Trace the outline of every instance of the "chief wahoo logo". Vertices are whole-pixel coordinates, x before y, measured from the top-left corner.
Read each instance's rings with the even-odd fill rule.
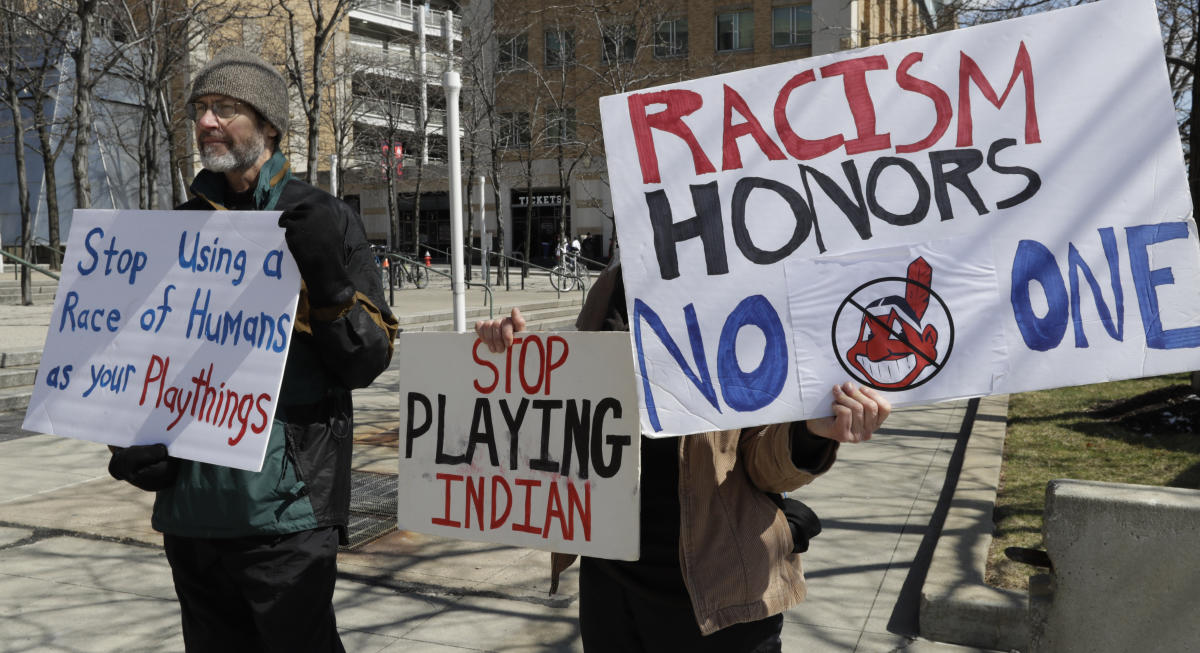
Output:
[[[920,256],[909,264],[906,278],[893,277],[874,281],[859,287],[845,301],[858,308],[862,316],[857,338],[841,357],[843,366],[862,381],[876,388],[892,390],[906,389],[922,384],[938,372],[949,355],[949,343],[943,348],[945,352],[939,355],[939,330],[934,321],[949,325],[949,342],[953,340],[952,325],[944,303],[932,290],[932,267]],[[899,282],[903,282],[903,295],[895,294],[879,295],[879,291],[899,292]],[[878,297],[864,306],[856,298]],[[936,300],[936,310],[931,311],[931,297]],[[937,313],[937,320],[928,319]]]

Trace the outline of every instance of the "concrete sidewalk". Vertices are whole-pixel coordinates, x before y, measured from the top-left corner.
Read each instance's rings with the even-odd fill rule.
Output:
[[[20,431],[21,414],[0,414],[0,651],[182,651],[176,602],[160,536],[148,526],[152,495],[109,479],[104,445]],[[810,597],[785,615],[784,651],[977,651],[918,639],[918,604],[953,490],[942,491],[973,425],[1005,420],[1006,401],[994,398],[974,405],[963,401],[898,410],[871,442],[842,448],[838,462],[829,473],[797,494],[821,516],[824,528],[804,557]],[[341,555],[336,607],[345,647],[354,652],[581,651],[576,623],[577,571],[566,572],[559,594],[548,597],[549,555],[538,551],[444,539],[410,532],[395,532]],[[395,439],[399,370],[393,366],[372,387],[356,392],[355,471],[395,474],[397,463]],[[40,348],[48,324],[49,308],[0,306],[0,350],[21,344]],[[448,310],[447,291],[398,291],[396,305],[403,314]],[[533,289],[496,299],[503,309],[555,293]]]

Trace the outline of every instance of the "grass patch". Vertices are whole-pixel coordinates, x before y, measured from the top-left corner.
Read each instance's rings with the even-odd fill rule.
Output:
[[[1023,590],[1035,568],[1006,559],[1004,549],[1011,546],[1043,549],[1042,522],[1046,485],[1051,479],[1065,478],[1200,489],[1200,399],[1191,388],[1187,373],[1010,395],[1008,421],[1000,483],[994,511],[995,531],[987,566],[986,581],[995,586]]]

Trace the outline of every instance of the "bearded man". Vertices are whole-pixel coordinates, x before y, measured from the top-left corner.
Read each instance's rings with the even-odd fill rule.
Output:
[[[181,609],[186,651],[344,651],[336,627],[332,601],[338,544],[347,542],[353,426],[351,390],[367,386],[389,365],[397,323],[386,303],[361,219],[346,203],[292,176],[279,144],[289,122],[287,84],[277,70],[260,57],[239,47],[224,49],[195,74],[186,104],[203,166],[190,188],[194,197],[176,209],[196,211],[229,210],[282,211],[279,222],[303,280],[279,399],[262,470],[257,473],[169,457],[166,444],[115,448],[108,469],[114,477],[156,494],[151,525],[162,534]]]

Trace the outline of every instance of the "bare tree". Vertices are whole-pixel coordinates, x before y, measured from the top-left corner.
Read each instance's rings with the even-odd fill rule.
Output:
[[[469,125],[468,138],[479,157],[478,169],[488,171],[489,185],[493,206],[497,207],[495,248],[504,254],[505,231],[503,218],[499,215],[501,182],[507,137],[506,128],[511,129],[511,123],[503,119],[498,101],[498,89],[511,76],[529,68],[528,55],[528,21],[517,23],[510,17],[506,20],[498,20],[495,11],[495,3],[488,2],[482,8],[474,3],[467,6],[467,13],[464,19],[468,26],[462,59],[464,71],[464,95],[470,99],[465,104],[469,109],[464,122]],[[502,283],[507,260],[500,258],[496,267],[496,284]]]
[[[372,143],[375,147],[360,151],[357,145],[357,135],[359,131],[356,125],[366,108],[364,95],[355,92],[354,79],[367,74],[373,66],[379,66],[378,57],[370,58],[354,48],[342,47],[333,62],[330,81],[331,92],[328,98],[328,115],[334,153],[336,157],[336,175],[339,187],[343,184],[349,171],[354,170],[366,174],[372,171],[363,167],[364,162],[378,163],[378,143]],[[331,188],[331,192],[341,195],[341,188]]]
[[[299,92],[307,124],[307,158],[306,181],[313,185],[317,180],[320,130],[325,89],[328,83],[330,60],[336,35],[353,4],[353,0],[307,0],[303,4],[286,0],[278,0],[276,5],[286,19],[286,48],[284,66],[289,80]],[[302,4],[307,10],[302,13],[292,7]],[[309,47],[303,47],[309,34],[311,38]]]
[[[37,145],[29,148],[39,156],[42,166],[42,190],[47,206],[47,229],[52,269],[59,269],[61,244],[57,175],[57,160],[66,145],[72,125],[70,121],[46,112],[47,108],[55,105],[63,80],[59,67],[66,53],[65,46],[67,34],[70,28],[71,14],[53,3],[41,3],[31,10],[21,11],[14,17],[18,31],[22,33],[20,51],[25,54],[20,60],[20,70],[15,72],[24,79],[25,105],[30,117],[29,127],[36,131]]]
[[[0,14],[0,37],[2,41],[0,80],[4,84],[2,101],[10,115],[13,133],[13,148],[18,190],[18,203],[21,216],[23,257],[27,262],[32,259],[32,216],[27,176],[24,141],[26,132],[22,98],[28,83],[23,77],[26,66],[17,45],[28,32],[27,28],[20,24],[14,0],[3,0],[3,10]],[[21,287],[22,305],[32,304],[30,270],[25,266],[21,266]]]
[[[1200,199],[1200,151],[1193,119],[1195,106],[1194,79],[1197,66],[1197,35],[1200,30],[1200,0],[1156,0],[1167,68],[1176,110],[1178,125],[1188,168],[1189,186],[1194,207]],[[957,0],[946,5],[935,19],[939,27],[968,26],[1037,13],[1049,10],[1085,4],[1087,0]]]
[[[76,193],[76,208],[88,208],[91,204],[90,182],[88,176],[89,143],[91,134],[92,114],[92,93],[96,79],[92,69],[92,53],[94,41],[94,27],[95,17],[99,4],[98,0],[75,0],[74,7],[78,33],[78,41],[71,54],[75,62],[75,102],[74,106],[75,126],[75,145],[72,154],[72,167]]]
[[[159,192],[163,183],[159,178],[163,171],[174,178],[165,181],[171,188],[171,203],[176,206],[187,199],[182,177],[184,145],[181,141],[187,133],[184,122],[182,87],[174,82],[184,77],[190,52],[222,25],[229,21],[246,17],[241,7],[225,0],[191,0],[185,3],[162,0],[124,0],[106,5],[105,12],[113,31],[120,33],[121,37],[136,42],[136,46],[118,48],[120,59],[111,72],[137,94],[137,138],[135,142],[117,142],[139,166],[138,208],[157,209]]]
[[[377,163],[367,165],[378,165],[387,186],[389,225],[389,239],[394,248],[398,248],[401,241],[399,211],[397,204],[397,183],[403,171],[403,162],[409,155],[404,151],[396,152],[396,145],[404,143],[405,136],[411,134],[404,129],[415,117],[415,108],[401,101],[410,96],[405,87],[397,85],[395,80],[383,75],[374,74],[370,70],[381,68],[385,70],[389,61],[382,50],[373,61],[369,56],[363,55],[364,70],[355,78],[352,91],[359,101],[359,117],[373,124],[372,128],[358,128],[355,132],[355,158],[362,161]]]

